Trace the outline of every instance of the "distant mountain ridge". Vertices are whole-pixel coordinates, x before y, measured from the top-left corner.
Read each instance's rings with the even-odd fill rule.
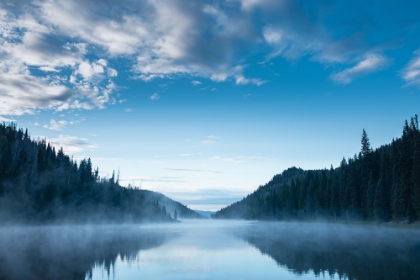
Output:
[[[209,218],[215,213],[214,211],[210,211],[196,210],[192,210],[203,216],[207,218]]]
[[[182,204],[179,202],[175,201],[161,193],[148,190],[139,190],[142,192],[146,193],[148,198],[151,202],[155,200],[159,202],[159,204],[164,205],[167,212],[168,213],[173,217],[176,209],[177,213],[178,218],[185,219],[202,219],[206,217],[202,215],[201,215],[194,210],[190,209],[186,206]]]
[[[110,222],[115,223],[153,221],[174,221],[174,217],[183,218],[203,218],[200,215],[178,202],[172,200],[162,194],[150,191],[121,187],[113,172],[111,178],[100,178],[98,169],[93,169],[91,159],[83,159],[78,163],[65,154],[62,149],[57,150],[52,145],[44,140],[35,141],[31,139],[27,130],[17,129],[16,125],[2,123],[0,127],[0,223],[57,223],[64,222],[87,223],[97,223]]]
[[[409,121],[405,121],[401,138],[393,140],[391,144],[384,145],[375,150],[371,148],[369,139],[365,130],[362,131],[361,151],[353,157],[348,159],[343,158],[340,167],[320,170],[304,170],[294,167],[288,169],[272,178],[272,180],[241,200],[216,212],[212,218],[271,220],[311,220],[315,219],[332,220],[339,220],[412,222],[420,219],[420,133],[417,114]]]
[[[294,180],[299,179],[304,177],[307,172],[302,169],[293,167],[284,171],[280,174],[275,175],[269,182],[264,185],[258,187],[258,189],[241,200],[230,205],[216,212],[211,216],[214,218],[251,219],[257,219],[262,216],[264,212],[269,211],[263,207],[265,207],[263,201],[264,199],[259,198],[267,198],[278,189],[282,187],[286,184],[290,184]]]

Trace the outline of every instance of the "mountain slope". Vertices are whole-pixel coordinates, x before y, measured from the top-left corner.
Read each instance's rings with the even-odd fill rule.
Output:
[[[43,223],[74,222],[81,223],[92,222],[96,223],[109,222],[173,221],[174,211],[178,211],[178,217],[191,217],[198,218],[195,212],[161,194],[143,190],[121,187],[114,174],[109,178],[100,178],[98,169],[94,170],[90,159],[82,160],[78,163],[63,153],[61,148],[57,153],[55,148],[44,140],[35,141],[30,138],[27,130],[17,129],[15,125],[0,124],[0,222],[5,223]]]
[[[321,219],[344,220],[383,221],[402,221],[411,222],[420,219],[420,133],[417,115],[404,123],[402,137],[373,151],[370,145],[367,133],[363,130],[361,142],[362,146],[360,153],[352,158],[342,160],[340,167],[328,170],[310,170],[306,171],[296,168],[291,168],[276,176],[268,183],[262,186],[242,200],[222,209],[214,214],[212,218],[231,218],[273,220],[292,219]]]
[[[206,218],[210,218],[215,212],[211,211],[195,210],[194,211],[203,216]]]
[[[185,219],[201,219],[206,218],[195,211],[190,209],[184,205],[179,202],[175,201],[164,195],[160,193],[147,190],[141,190],[139,191],[145,193],[148,198],[150,202],[157,201],[160,205],[165,206],[167,213],[174,217],[175,210],[176,210],[178,218]]]

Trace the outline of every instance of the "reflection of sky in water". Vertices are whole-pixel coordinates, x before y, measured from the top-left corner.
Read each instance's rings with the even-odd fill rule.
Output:
[[[419,229],[398,228],[370,225],[351,225],[330,223],[217,221],[187,221],[177,224],[67,226],[0,227],[0,279],[95,279],[241,279],[331,279],[330,274],[334,275],[334,279],[369,279],[392,280],[398,279],[411,280],[420,280],[420,240]]]
[[[274,260],[246,242],[225,232],[230,229],[228,224],[215,227],[212,221],[203,223],[199,222],[192,225],[185,224],[180,226],[185,227],[186,232],[159,247],[141,251],[135,260],[128,261],[118,258],[115,264],[114,271],[111,271],[110,279],[156,279],[315,279],[315,275],[311,273],[299,276],[278,265]],[[102,279],[108,279],[108,275],[101,266],[93,270],[93,280]],[[325,279],[332,279],[327,274]],[[176,230],[176,226],[172,230]]]

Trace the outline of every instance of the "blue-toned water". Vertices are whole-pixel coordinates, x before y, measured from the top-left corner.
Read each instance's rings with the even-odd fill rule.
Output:
[[[200,279],[413,279],[420,279],[420,231],[415,229],[388,228],[384,227],[313,223],[222,221],[203,220],[205,221],[185,221],[175,224],[100,226],[57,226],[0,228],[0,279]]]

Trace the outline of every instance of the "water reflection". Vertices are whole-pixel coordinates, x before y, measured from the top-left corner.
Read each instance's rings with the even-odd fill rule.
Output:
[[[93,268],[100,266],[104,268],[108,277],[112,279],[112,269],[117,259],[128,261],[136,259],[141,251],[160,246],[174,236],[155,228],[154,230],[141,228],[137,226],[96,226],[92,227],[86,226],[58,226],[54,227],[26,227],[0,228],[0,279],[87,279],[91,278]]]
[[[370,226],[354,226],[330,224],[304,223],[256,223],[242,231],[235,233],[257,249],[263,254],[270,256],[281,266],[285,267],[297,275],[304,275],[312,272],[317,276],[327,276],[338,275],[340,279],[420,279],[420,234],[419,230],[389,228]]]
[[[323,279],[420,279],[420,230],[395,229],[370,226],[350,226],[334,224],[227,221],[185,221],[179,224],[139,226],[81,226],[0,228],[0,279],[174,279]]]

